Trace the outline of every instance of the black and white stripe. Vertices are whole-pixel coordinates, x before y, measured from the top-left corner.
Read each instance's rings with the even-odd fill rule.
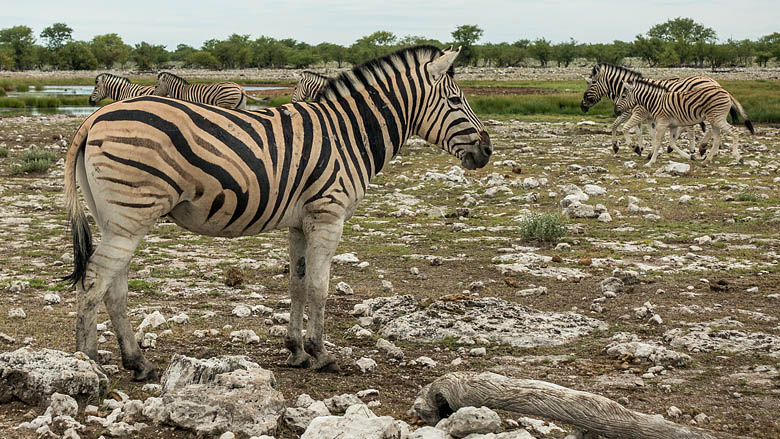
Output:
[[[328,81],[329,77],[310,71],[303,71],[300,76],[300,78],[294,89],[291,99],[292,104],[293,103],[306,100],[316,100],[319,93]]]
[[[134,250],[159,217],[166,215],[188,230],[205,235],[231,237],[250,235],[277,228],[289,228],[291,313],[286,346],[291,352],[289,366],[334,369],[335,362],[323,345],[324,305],[328,290],[330,263],[341,237],[343,224],[353,213],[373,178],[396,154],[409,137],[416,134],[459,158],[463,167],[472,170],[486,165],[492,152],[489,136],[455,83],[451,66],[459,52],[423,46],[399,51],[356,67],[328,81],[316,103],[301,102],[253,112],[229,110],[207,105],[152,96],[132,99],[103,107],[88,118],[77,131],[66,158],[65,185],[66,201],[73,228],[76,269],[69,279],[78,284],[77,349],[96,358],[95,308],[101,299],[106,303],[119,339],[124,366],[136,371],[136,379],[152,377],[155,368],[141,355],[124,311],[127,269]],[[89,228],[75,188],[77,181],[103,235],[100,243],[92,252]],[[307,302],[309,319],[305,342],[302,336],[303,312]]]
[[[166,96],[178,99],[217,106],[230,109],[246,109],[246,96],[242,87],[234,82],[222,82],[206,84],[191,84],[184,79],[169,72],[159,72],[158,78],[154,94],[157,96]]]
[[[147,86],[134,84],[127,78],[107,73],[101,73],[95,77],[95,87],[89,98],[90,105],[96,105],[102,100],[108,97],[116,101],[118,101],[134,97],[149,95],[153,94],[156,86]]]
[[[596,105],[604,96],[608,97],[614,102],[622,95],[624,83],[640,79],[644,79],[642,73],[619,66],[601,62],[593,67],[590,77],[586,77],[587,87],[581,103],[581,109],[586,113],[590,107]],[[673,91],[687,91],[697,87],[720,86],[715,80],[705,76],[692,76],[684,78],[674,78],[662,80],[648,80],[656,83]],[[613,146],[613,150],[616,154],[619,149],[616,135],[618,126],[630,119],[633,113],[623,111],[611,126]],[[638,145],[634,147],[634,151],[641,155],[644,144],[640,124],[646,120],[635,118],[630,128],[638,126]],[[694,127],[690,128],[690,143],[695,143],[695,134]],[[630,146],[629,130],[624,127],[626,142]],[[651,123],[651,137],[654,137]],[[701,127],[704,131],[706,127],[701,123]],[[676,129],[671,133],[676,136]]]
[[[645,166],[650,166],[656,161],[661,140],[666,130],[698,124],[706,121],[711,124],[711,132],[707,134],[713,138],[713,146],[704,160],[705,164],[710,162],[718,150],[721,139],[721,132],[737,134],[727,120],[729,113],[735,110],[744,120],[745,126],[754,134],[753,126],[740,104],[728,91],[717,85],[704,85],[692,88],[686,91],[676,91],[655,81],[639,79],[626,83],[622,94],[616,103],[616,114],[622,114],[628,112],[634,113],[631,117],[649,117],[656,121],[656,131],[653,143],[653,153],[651,159]],[[736,142],[732,142],[732,155],[737,160],[741,160]],[[675,148],[674,144],[676,136],[670,135],[671,148]]]

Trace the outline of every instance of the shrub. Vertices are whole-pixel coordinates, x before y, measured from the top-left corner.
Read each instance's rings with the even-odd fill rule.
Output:
[[[9,151],[7,148],[1,147],[0,148],[0,158],[4,158],[8,156]]]
[[[755,193],[749,192],[745,192],[747,193],[741,193],[737,195],[737,200],[743,202],[756,202],[760,199],[759,198]]]
[[[19,84],[15,85],[15,91],[18,92],[28,92],[29,90],[29,86],[25,84]]]
[[[527,216],[520,221],[519,228],[521,238],[525,241],[535,241],[549,243],[555,243],[565,234],[565,222],[564,218],[557,214],[541,213],[535,213]]]
[[[0,97],[4,97],[7,96],[7,93],[5,89],[1,87],[0,88]]]
[[[11,174],[16,175],[22,173],[27,173],[42,172],[48,170],[53,164],[56,157],[53,152],[39,149],[31,149],[22,153],[21,158],[22,162],[11,165]]]

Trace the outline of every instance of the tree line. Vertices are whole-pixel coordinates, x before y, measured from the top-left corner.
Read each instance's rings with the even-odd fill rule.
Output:
[[[651,67],[674,67],[685,66],[715,68],[753,65],[766,66],[770,61],[780,62],[780,33],[776,32],[753,41],[748,39],[719,41],[715,31],[689,18],[678,17],[653,26],[644,34],[639,34],[630,42],[616,40],[611,43],[580,43],[572,39],[556,43],[543,38],[518,40],[512,43],[479,43],[484,30],[475,25],[458,25],[451,34],[453,40],[444,42],[420,36],[399,36],[387,31],[378,31],[360,38],[348,47],[326,42],[313,45],[290,38],[279,39],[263,36],[253,39],[248,35],[234,34],[223,40],[209,39],[199,48],[180,43],[173,51],[162,45],[143,42],[130,46],[116,33],[97,35],[90,41],[77,41],[72,38],[73,29],[64,23],[56,23],[44,29],[37,38],[31,27],[21,25],[0,30],[0,69],[9,70],[43,69],[90,70],[101,68],[135,68],[139,70],[152,70],[178,65],[185,67],[211,69],[257,68],[305,68],[325,63],[335,63],[340,67],[346,64],[357,64],[400,48],[421,44],[432,44],[439,47],[452,45],[463,47],[458,60],[460,65],[499,67],[524,66],[568,66],[576,59],[619,64],[628,58],[638,58]]]

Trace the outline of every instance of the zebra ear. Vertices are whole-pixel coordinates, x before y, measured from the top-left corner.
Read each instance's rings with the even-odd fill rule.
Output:
[[[446,50],[440,57],[432,61],[428,66],[428,72],[432,75],[434,79],[438,79],[441,76],[447,72],[460,52],[460,48],[456,51],[450,50]]]

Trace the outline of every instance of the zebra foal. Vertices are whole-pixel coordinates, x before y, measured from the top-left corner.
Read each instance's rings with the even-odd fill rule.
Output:
[[[624,89],[616,104],[615,110],[618,115],[628,112],[638,112],[656,120],[656,131],[653,141],[653,153],[645,167],[650,166],[656,161],[661,141],[666,130],[698,124],[706,121],[711,124],[712,147],[703,162],[703,166],[709,164],[718,151],[721,140],[721,132],[737,135],[736,131],[726,120],[733,107],[744,120],[745,125],[753,135],[753,126],[741,105],[726,90],[719,86],[702,86],[686,91],[674,91],[653,81],[639,79],[624,84]],[[732,155],[735,160],[741,161],[736,140],[732,144]],[[670,147],[675,148],[676,135],[670,135]],[[695,158],[695,152],[690,158]]]
[[[169,72],[159,72],[154,94],[157,96],[165,96],[177,99],[217,106],[230,109],[246,109],[246,94],[241,86],[233,82],[222,82],[207,84],[191,84],[184,79]]]
[[[153,94],[156,86],[146,86],[131,83],[129,79],[124,77],[107,73],[101,73],[95,77],[95,86],[89,98],[89,104],[93,106],[97,105],[100,101],[108,97],[116,101],[124,100],[129,98]]]
[[[311,71],[303,71],[295,87],[290,101],[293,103],[306,100],[316,100],[320,90],[324,87],[328,80],[328,77]]]
[[[105,304],[117,334],[124,368],[135,370],[135,380],[155,378],[155,367],[140,352],[126,313],[128,267],[134,251],[160,216],[167,215],[182,227],[199,234],[226,237],[245,236],[283,227],[289,229],[291,314],[285,346],[291,351],[287,365],[337,371],[338,366],[323,344],[324,313],[331,261],[341,238],[343,226],[365,194],[370,181],[396,154],[410,136],[417,135],[457,157],[467,170],[485,167],[493,151],[488,134],[454,81],[452,65],[460,51],[442,51],[432,46],[418,46],[375,59],[329,80],[316,103],[301,102],[252,112],[229,110],[201,104],[153,96],[113,103],[96,111],[80,126],[66,155],[65,196],[73,233],[75,268],[69,279],[77,285],[78,305],[75,348],[96,359],[96,308],[101,299]],[[101,242],[93,249],[89,225],[76,193],[78,184],[102,234]],[[302,335],[304,306],[308,305],[309,317],[305,340]]]

